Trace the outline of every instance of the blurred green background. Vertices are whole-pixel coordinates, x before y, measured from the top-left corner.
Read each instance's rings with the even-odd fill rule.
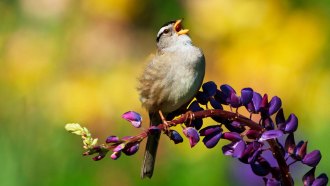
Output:
[[[149,54],[155,51],[155,39],[160,26],[167,21],[179,18],[184,18],[185,27],[190,29],[190,34],[195,44],[203,49],[207,63],[206,81],[212,80],[219,84],[228,83],[237,90],[246,87],[251,87],[258,92],[281,96],[286,117],[293,112],[299,117],[299,126],[296,138],[310,141],[308,151],[320,149],[323,157],[317,169],[317,175],[322,172],[330,173],[330,148],[328,142],[330,127],[330,73],[330,51],[329,36],[330,1],[324,0],[313,1],[301,0],[204,0],[161,1],[105,0],[0,0],[0,7],[0,165],[0,185],[116,185],[239,185],[246,182],[240,182],[243,176],[237,178],[236,160],[222,155],[220,145],[208,151],[201,143],[191,150],[186,140],[183,144],[175,145],[164,136],[161,141],[154,177],[150,180],[141,180],[139,175],[144,147],[133,157],[122,157],[115,162],[108,158],[98,162],[93,161],[88,157],[82,157],[81,139],[77,136],[68,133],[63,129],[66,123],[77,122],[89,128],[95,137],[99,137],[101,142],[109,135],[131,135],[140,133],[121,118],[121,114],[129,110],[134,110],[143,114],[146,127],[148,123],[146,111],[140,106],[136,89],[137,79],[145,64]],[[296,185],[301,185],[301,177],[296,177]],[[310,169],[303,166],[302,170]]]

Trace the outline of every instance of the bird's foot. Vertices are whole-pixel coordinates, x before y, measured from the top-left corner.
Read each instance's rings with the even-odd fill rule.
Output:
[[[195,118],[194,112],[193,112],[189,110],[184,114],[186,117],[184,124],[185,122],[186,124],[186,126],[190,126],[192,122]]]
[[[159,110],[159,114],[162,121],[162,123],[164,126],[163,131],[164,129],[164,131],[166,134],[169,128],[169,126],[161,110]]]

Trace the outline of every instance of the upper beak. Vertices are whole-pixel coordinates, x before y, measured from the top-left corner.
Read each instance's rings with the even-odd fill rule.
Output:
[[[190,31],[187,29],[182,29],[182,23],[181,25],[182,20],[180,19],[181,20],[177,20],[174,25],[174,29],[177,33],[179,35],[186,34]]]

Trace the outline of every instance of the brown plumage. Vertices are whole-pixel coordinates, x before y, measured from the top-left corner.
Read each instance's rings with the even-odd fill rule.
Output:
[[[199,89],[202,83],[205,71],[205,60],[202,51],[198,48],[192,45],[190,37],[186,34],[189,30],[183,30],[181,24],[181,20],[173,21],[161,28],[157,36],[158,40],[157,44],[158,50],[156,54],[152,59],[143,72],[142,76],[139,79],[139,84],[138,89],[142,106],[146,108],[149,113],[150,125],[157,125],[162,123],[158,111],[161,111],[165,117],[170,113],[179,109],[187,104],[194,96]],[[158,143],[160,137],[160,133],[156,133],[148,136],[145,155],[141,172],[141,177],[152,177]]]

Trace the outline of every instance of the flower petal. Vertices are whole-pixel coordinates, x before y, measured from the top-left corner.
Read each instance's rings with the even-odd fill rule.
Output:
[[[189,140],[191,148],[195,146],[199,141],[200,140],[198,131],[194,128],[192,127],[188,127],[184,129],[183,132],[188,139],[189,137]]]
[[[205,92],[206,93],[208,97],[214,96],[216,94],[217,86],[213,81],[211,81],[204,83],[202,86],[203,92]]]
[[[116,136],[110,136],[106,139],[106,143],[116,143],[120,142],[120,139]]]
[[[229,156],[233,155],[234,150],[233,149],[233,145],[236,144],[232,142],[232,143],[225,145],[222,147],[222,151],[224,155],[231,155]]]
[[[217,89],[216,93],[214,97],[215,100],[221,104],[228,104],[226,101],[227,97],[224,92],[221,91]]]
[[[110,157],[111,157],[111,159],[115,160],[119,158],[121,155],[121,151],[117,151],[119,152],[113,152]]]
[[[275,127],[272,119],[270,118],[272,117],[265,117],[267,118],[262,118],[262,123],[263,127],[267,130],[273,130]]]
[[[298,158],[300,160],[304,158],[306,154],[307,148],[307,140],[306,142],[302,141],[300,141],[296,146],[295,150],[295,154],[296,158]]]
[[[105,153],[99,153],[98,155],[92,158],[94,161],[98,161],[104,158],[105,157]]]
[[[210,98],[210,102],[211,106],[215,109],[221,109],[222,111],[223,108],[221,104],[213,98]]]
[[[260,131],[250,129],[250,131],[249,129],[246,133],[247,138],[252,139],[256,139],[260,137],[261,133]]]
[[[210,125],[212,126],[208,126],[200,130],[199,132],[201,136],[206,136],[211,135],[213,134],[222,132],[222,128],[218,125]]]
[[[235,96],[236,96],[236,93],[234,89],[230,86],[226,84],[222,85],[220,87],[222,93],[223,93],[222,97],[223,97],[226,103],[227,104],[231,104],[231,102],[232,100],[234,104],[235,101],[235,98],[233,97],[232,99],[232,95]]]
[[[223,132],[222,138],[225,139],[229,140],[230,141],[236,142],[242,140],[242,138],[240,134],[235,132],[225,132],[224,134]]]
[[[169,134],[170,139],[174,141],[175,145],[176,144],[183,142],[183,138],[181,136],[178,132],[174,130],[170,130],[168,136]]]
[[[265,95],[263,96],[260,104],[260,108],[264,109],[262,110],[267,110],[269,107],[268,99],[268,95],[267,94],[263,94]],[[268,115],[268,112],[267,113]]]
[[[191,126],[195,127],[198,131],[202,126],[203,124],[203,120],[200,118],[196,118],[198,119],[194,119],[191,123]]]
[[[245,141],[243,140],[241,140],[237,142],[233,145],[233,151],[234,149],[232,157],[237,158],[241,158],[243,156],[246,146]]]
[[[257,161],[255,162],[250,164],[251,166],[251,170],[252,168],[253,173],[259,176],[266,176],[270,171],[271,167],[269,163],[264,159],[259,160],[261,161]]]
[[[294,132],[294,130],[295,132],[298,126],[298,119],[294,114],[290,114],[290,117],[289,115],[287,122],[286,120],[285,130],[284,128],[285,132],[290,133]]]
[[[222,85],[221,84],[220,88],[223,93],[228,97],[232,95],[230,94],[236,94],[236,92],[230,85],[226,84]]]
[[[195,97],[196,97],[196,99],[199,104],[206,105],[208,102],[209,98],[207,94],[203,92],[199,91],[198,91]]]
[[[270,139],[274,139],[282,136],[283,134],[283,132],[279,130],[268,130],[270,131],[265,131],[262,135],[258,141],[261,141],[259,142],[264,141]]]
[[[221,132],[217,133],[214,133],[210,135],[208,135],[203,138],[203,142],[206,147],[209,148],[214,148],[212,147],[216,146],[220,139],[222,134]]]
[[[275,113],[281,108],[282,104],[281,99],[279,97],[275,96],[270,100],[269,105],[269,115],[273,115]]]
[[[294,154],[295,146],[296,148],[295,142],[294,135],[295,134],[291,133],[287,136],[285,143],[285,149],[287,153],[291,155],[292,154]]]
[[[245,105],[246,105],[252,100],[253,94],[253,89],[249,88],[243,88],[241,91],[241,95],[240,99],[242,104]]]
[[[201,111],[204,109],[202,108],[201,108],[197,101],[194,101],[189,105],[188,110],[191,110],[192,112]]]
[[[328,178],[326,174],[322,173],[321,175],[316,178],[312,185],[313,186],[326,186],[328,183]]]
[[[130,145],[129,145],[122,150],[123,153],[129,156],[134,154],[138,151],[139,147],[139,143],[135,143]]]
[[[230,104],[233,108],[237,108],[241,106],[241,102],[239,97],[235,94],[231,94],[229,104],[230,102]]]
[[[122,115],[122,119],[123,118],[128,121],[131,122],[132,125],[137,128],[141,127],[142,119],[141,115],[136,112],[132,111],[129,111],[125,113]]]
[[[302,179],[304,186],[307,186],[312,185],[313,181],[314,183],[315,177],[315,170],[316,168],[314,167],[306,173],[302,178]]]
[[[281,186],[281,182],[273,178],[268,178],[264,177],[263,180],[264,178],[265,186]]]
[[[305,155],[302,161],[302,163],[312,167],[316,167],[317,165],[320,161],[322,156],[321,155],[320,151],[319,150],[315,150]]]
[[[118,145],[113,149],[114,152],[118,152],[125,148],[126,144],[125,146],[125,143],[122,143]]]
[[[253,95],[252,100],[255,112],[258,112],[259,111],[262,100],[262,97],[259,93],[253,92]]]

